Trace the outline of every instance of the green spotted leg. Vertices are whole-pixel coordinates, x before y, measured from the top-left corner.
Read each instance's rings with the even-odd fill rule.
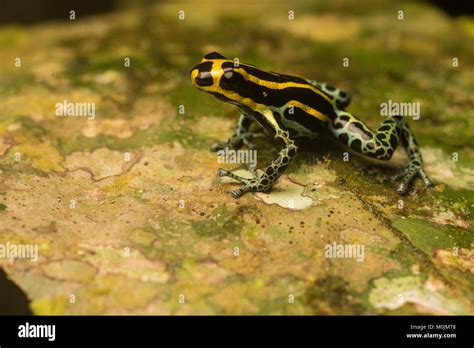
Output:
[[[250,131],[250,127],[254,120],[244,114],[241,114],[239,119],[234,133],[227,141],[214,143],[211,147],[211,151],[218,151],[223,149],[229,147],[235,150],[240,149],[244,144],[250,149],[254,149],[255,145],[251,141],[251,140],[265,135],[262,133],[255,133]]]
[[[332,133],[340,142],[354,150],[366,156],[382,160],[389,160],[401,140],[409,159],[408,166],[398,174],[392,177],[393,181],[402,179],[397,189],[398,193],[403,194],[407,192],[409,185],[416,175],[420,175],[427,187],[433,184],[426,174],[423,168],[423,162],[419,147],[409,127],[401,116],[388,117],[374,132],[361,121],[349,113],[339,110],[336,117],[332,120],[329,127]]]
[[[220,176],[226,176],[236,180],[244,184],[242,188],[235,190],[231,193],[234,198],[238,198],[247,192],[268,192],[272,186],[285,170],[289,164],[291,160],[297,153],[297,147],[294,143],[294,141],[290,139],[288,132],[278,129],[275,134],[275,138],[282,140],[284,144],[284,147],[273,160],[271,164],[259,175],[255,172],[251,179],[241,177],[223,169],[219,169],[217,174]]]

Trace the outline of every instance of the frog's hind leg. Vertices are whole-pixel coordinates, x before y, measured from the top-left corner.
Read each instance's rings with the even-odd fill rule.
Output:
[[[423,166],[422,157],[417,143],[412,132],[401,116],[397,116],[389,117],[379,126],[375,132],[354,116],[344,111],[337,111],[337,115],[330,124],[330,129],[333,135],[341,142],[352,149],[366,156],[382,160],[389,160],[396,148],[400,139],[409,158],[408,166],[400,173],[393,177],[394,180],[402,179],[396,191],[403,195],[408,189],[409,184],[418,173],[427,187],[433,184],[424,171]]]
[[[317,88],[323,92],[329,97],[334,100],[335,105],[340,109],[343,110],[347,108],[351,101],[351,95],[347,92],[332,86],[324,82],[320,82],[313,80],[305,80],[309,83]]]

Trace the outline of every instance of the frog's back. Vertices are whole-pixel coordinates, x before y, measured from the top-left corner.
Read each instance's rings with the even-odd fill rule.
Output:
[[[284,74],[262,70],[252,65],[242,64],[239,68],[243,70],[246,74],[246,81],[237,89],[239,93],[255,101],[260,105],[264,105],[272,110],[272,114],[276,121],[282,129],[288,131],[293,138],[314,139],[321,132],[327,129],[330,118],[334,117],[334,107],[329,97],[322,91],[305,79],[299,76]]]
[[[266,71],[249,64],[242,64],[235,70],[244,72],[246,76],[245,80],[237,88],[239,94],[251,98],[257,102],[268,106],[279,107],[293,105],[304,105],[308,109],[313,109],[312,115],[321,114],[325,116],[319,117],[320,121],[327,123],[330,118],[334,117],[334,105],[332,101],[332,97],[304,78],[299,76],[293,75],[282,74],[270,71]]]
[[[284,83],[291,82],[301,84],[309,85],[306,79],[299,76],[294,75],[290,75],[278,73],[271,71],[262,70],[255,66],[248,64],[243,64],[239,65],[245,70],[245,72],[259,79],[266,81],[280,83]]]

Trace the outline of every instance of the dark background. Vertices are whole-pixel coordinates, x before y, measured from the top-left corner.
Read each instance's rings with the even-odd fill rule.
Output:
[[[128,2],[117,0],[0,0],[0,24],[9,23],[16,23],[29,24],[41,21],[62,19],[69,20],[69,10],[76,10],[76,18],[88,15],[109,12],[120,6],[126,6],[136,4],[145,6],[149,3],[161,1],[143,0]],[[466,0],[460,0],[456,1],[450,0],[429,0],[448,14],[454,16],[474,14],[474,1]],[[226,0],[222,0],[223,4]]]

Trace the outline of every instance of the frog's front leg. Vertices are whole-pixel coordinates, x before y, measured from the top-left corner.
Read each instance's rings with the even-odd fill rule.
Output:
[[[409,158],[408,166],[398,174],[391,179],[397,180],[402,179],[397,189],[398,193],[403,194],[407,192],[410,183],[417,174],[423,179],[425,186],[432,186],[432,183],[424,171],[423,166],[422,157],[417,143],[412,132],[401,116],[388,117],[374,132],[361,121],[354,116],[344,111],[337,110],[337,117],[331,120],[330,129],[333,135],[341,142],[357,152],[370,157],[383,160],[388,160],[390,159],[400,139]]]
[[[288,132],[280,129],[278,129],[275,134],[275,138],[282,140],[285,146],[273,160],[271,164],[266,168],[263,173],[259,175],[255,173],[253,178],[249,179],[238,176],[229,171],[222,169],[218,169],[218,176],[226,176],[234,179],[244,184],[243,188],[232,191],[232,195],[234,198],[238,198],[247,192],[268,192],[272,186],[285,170],[289,164],[291,160],[297,153],[297,147],[294,143],[294,141],[290,139]]]
[[[243,114],[241,114],[239,119],[234,133],[227,141],[214,143],[211,147],[211,151],[218,151],[223,149],[229,147],[235,150],[239,149],[244,145],[251,149],[252,149],[256,146],[250,140],[260,137],[264,135],[263,133],[254,133],[250,131],[250,127],[253,122],[252,118]]]

